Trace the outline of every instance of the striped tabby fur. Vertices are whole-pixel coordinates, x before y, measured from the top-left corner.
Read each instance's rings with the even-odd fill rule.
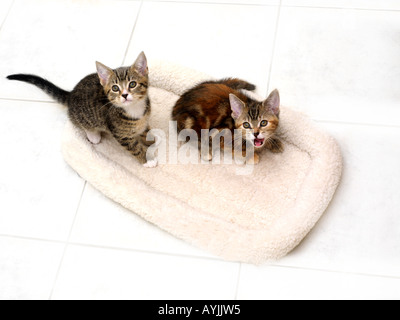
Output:
[[[146,142],[146,136],[150,129],[148,123],[151,110],[150,100],[147,93],[148,85],[148,72],[147,59],[142,52],[132,67],[124,67],[113,70],[97,62],[97,74],[91,74],[79,82],[72,92],[64,91],[48,81],[37,76],[20,74],[8,76],[9,80],[17,80],[30,83],[40,88],[59,102],[67,106],[70,120],[78,127],[85,131],[89,140],[94,144],[101,143],[101,132],[110,131],[116,140],[144,165],[147,161],[146,154],[148,148],[152,143]]]

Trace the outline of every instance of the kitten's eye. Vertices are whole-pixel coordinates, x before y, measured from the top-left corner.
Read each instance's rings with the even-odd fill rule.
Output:
[[[268,125],[268,121],[264,120],[262,122],[261,120],[260,126],[262,127],[266,127]]]
[[[244,124],[243,122],[243,127],[246,129],[250,129],[251,127],[250,123],[246,122]]]
[[[133,81],[131,83],[130,81],[129,87],[132,89],[136,87],[137,86],[137,82]]]
[[[112,91],[117,92],[121,91],[120,90],[119,86],[118,85],[114,85],[112,88]]]

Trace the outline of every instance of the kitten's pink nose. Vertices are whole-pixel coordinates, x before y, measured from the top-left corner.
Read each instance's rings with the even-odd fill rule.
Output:
[[[126,101],[128,97],[128,94],[122,94],[122,97],[125,98]]]

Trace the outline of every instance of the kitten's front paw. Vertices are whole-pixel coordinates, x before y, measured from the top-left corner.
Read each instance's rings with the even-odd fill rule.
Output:
[[[157,167],[158,163],[157,159],[153,159],[155,160],[150,160],[142,166],[144,166],[146,168],[153,168]]]
[[[91,131],[85,130],[88,139],[92,144],[97,145],[102,141],[101,133],[96,131]]]
[[[259,155],[255,153],[254,155],[255,156],[247,160],[247,164],[251,165],[255,165],[259,164],[260,160]]]
[[[209,153],[205,155],[201,155],[202,160],[206,162],[210,162],[213,158],[212,154],[210,153]]]

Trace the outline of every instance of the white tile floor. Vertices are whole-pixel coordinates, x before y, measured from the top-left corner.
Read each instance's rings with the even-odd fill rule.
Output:
[[[305,299],[309,298],[400,299],[400,6],[397,0],[239,0],[135,1],[8,0],[0,2],[0,141],[2,148],[0,178],[0,299],[136,298],[141,299]],[[274,264],[260,267],[223,261],[174,238],[107,199],[84,181],[65,164],[60,153],[60,139],[67,112],[39,90],[28,85],[4,80],[9,73],[26,72],[39,74],[70,90],[84,75],[94,72],[94,61],[99,60],[113,67],[130,63],[142,49],[150,58],[165,59],[207,72],[215,76],[240,76],[258,84],[260,95],[275,87],[281,90],[282,102],[305,112],[338,140],[342,148],[345,164],[343,179],[336,196],[322,219],[301,245],[285,258]]]

